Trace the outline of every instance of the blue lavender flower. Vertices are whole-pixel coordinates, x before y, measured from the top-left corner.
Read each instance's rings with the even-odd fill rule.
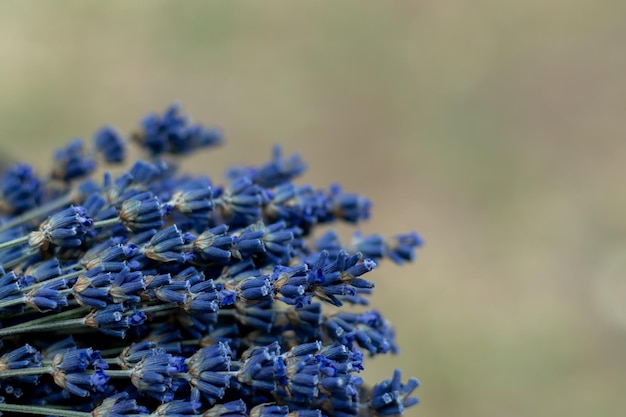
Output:
[[[131,369],[130,374],[130,379],[133,385],[139,390],[163,402],[167,402],[171,401],[174,395],[172,381],[173,375],[184,370],[183,362],[185,358],[176,357],[166,353],[160,353],[152,355],[146,356]]]
[[[162,174],[162,170],[157,166],[148,162],[142,161],[136,161],[129,170],[113,180],[110,173],[105,173],[103,184],[105,199],[112,204],[120,204],[145,192],[154,181],[157,181]]]
[[[78,261],[81,266],[90,270],[99,267],[104,271],[109,272],[116,272],[121,270],[128,266],[128,262],[134,256],[138,254],[139,250],[137,246],[133,244],[120,244],[118,238],[111,238],[94,245],[84,253]]]
[[[268,163],[259,168],[251,167],[236,167],[229,170],[226,174],[227,178],[234,179],[241,177],[247,177],[260,186],[267,188],[272,188],[287,182],[300,175],[306,170],[306,166],[298,153],[285,158],[282,155],[282,149],[279,145],[275,145],[272,154],[272,160]]]
[[[147,149],[154,155],[159,155],[164,153],[177,154],[187,154],[201,148],[213,146],[221,144],[222,140],[221,132],[216,128],[206,129],[200,125],[191,124],[187,118],[181,115],[181,105],[175,104],[168,108],[162,116],[154,113],[144,118],[142,122],[142,132],[135,134],[134,139],[143,147]]]
[[[41,261],[33,265],[29,265],[24,272],[24,277],[31,277],[33,282],[43,282],[62,275],[62,271],[59,260],[56,258],[52,258],[52,259]]]
[[[267,404],[261,404],[256,406],[251,409],[249,413],[250,417],[286,417],[289,413],[289,407],[285,405],[280,405],[269,403]]]
[[[125,392],[122,392],[105,399],[102,404],[95,408],[91,414],[94,417],[121,417],[129,415],[137,415],[148,414],[149,412],[146,407],[138,405],[135,399],[129,399],[129,394]]]
[[[45,312],[57,310],[68,305],[67,298],[61,291],[67,284],[63,281],[56,281],[54,282],[46,283],[42,286],[34,289],[25,295],[25,303],[41,312]]]
[[[198,415],[198,410],[202,404],[197,401],[174,401],[164,404],[160,405],[154,412],[151,416],[158,417],[192,417]]]
[[[280,347],[276,341],[268,346],[256,347],[250,349],[242,354],[243,364],[237,375],[238,381],[257,390],[272,392],[276,391],[279,382],[284,385],[286,373],[284,362],[279,356],[280,352]]]
[[[18,369],[29,369],[42,367],[42,358],[40,354],[36,349],[26,343],[25,345],[6,353],[0,357],[0,371]],[[39,375],[22,375],[14,377],[22,382],[29,384],[36,384],[39,380]]]
[[[185,377],[189,382],[193,390],[198,392],[194,396],[198,397],[200,395],[206,399],[209,403],[213,404],[224,397],[227,389],[230,384],[231,375],[229,373],[232,353],[228,345],[219,342],[218,344],[201,349],[185,361],[188,369]]]
[[[144,195],[139,194],[134,196],[134,198],[123,202],[119,213],[120,220],[127,230],[134,232],[153,229],[158,229],[162,227],[164,223],[163,216],[161,209],[161,205],[157,198],[148,193]]]
[[[89,175],[95,170],[97,163],[91,158],[86,151],[82,140],[77,139],[72,141],[64,148],[57,150],[54,156],[54,164],[51,176],[56,179],[67,182],[79,178]]]
[[[418,398],[408,396],[418,387],[419,383],[417,379],[413,378],[409,379],[408,384],[402,384],[401,379],[401,374],[399,370],[395,370],[392,379],[385,380],[380,384],[373,388],[371,396],[368,405],[374,416],[393,416],[402,414],[405,408],[418,404]]]
[[[261,209],[263,201],[262,189],[257,185],[248,177],[240,177],[230,183],[216,201],[216,205],[221,211],[225,221],[232,224],[249,223],[258,220],[261,215]]]
[[[352,223],[367,219],[369,218],[371,205],[370,201],[356,194],[344,193],[342,189],[338,184],[334,184],[330,189],[330,194],[328,200],[328,205],[329,211],[326,215],[326,217],[331,216],[345,220]]]
[[[147,257],[154,260],[162,262],[175,262],[184,263],[193,259],[193,254],[184,251],[185,239],[183,235],[176,225],[172,225],[159,231],[152,237],[148,243],[141,248],[141,252]]]
[[[52,216],[40,225],[39,230],[31,232],[29,236],[29,242],[30,246],[45,250],[51,245],[55,245],[61,247],[76,247],[82,245],[84,241],[90,234],[90,228],[94,222],[86,215],[86,211],[83,207],[77,206],[72,206]]]
[[[109,290],[112,280],[111,272],[104,272],[101,267],[93,269],[78,277],[72,288],[72,292],[74,297],[79,304],[100,308],[104,308],[110,303]]]
[[[52,415],[63,417],[179,417],[310,417],[393,416],[418,403],[411,395],[419,383],[414,378],[403,384],[400,372],[369,390],[358,373],[364,369],[364,356],[397,352],[394,327],[375,309],[355,313],[342,308],[345,303],[367,305],[372,301],[379,266],[390,260],[400,265],[413,260],[422,240],[418,233],[355,235],[347,245],[330,226],[339,223],[357,224],[369,218],[371,202],[334,184],[327,190],[292,183],[307,167],[298,154],[285,156],[277,145],[269,162],[253,167],[237,167],[226,172],[227,184],[214,184],[210,178],[179,173],[184,166],[169,160],[222,143],[219,131],[192,123],[175,104],[162,113],[146,116],[131,141],[146,152],[147,161],[137,161],[119,175],[106,172],[101,180],[93,175],[97,161],[105,165],[125,163],[127,151],[123,136],[110,126],[96,132],[90,149],[75,140],[56,153],[50,180],[41,181],[29,165],[17,165],[0,177],[0,389],[0,413]]]
[[[233,236],[227,234],[228,226],[224,224],[220,225],[205,231],[197,237],[193,244],[193,248],[194,252],[199,254],[202,259],[206,261],[213,261],[222,264],[228,263],[230,261],[232,254],[230,250],[233,244]]]
[[[0,178],[0,189],[3,201],[9,211],[18,214],[37,207],[41,202],[43,198],[43,186],[40,179],[36,176],[32,167],[25,164],[17,164],[5,172]]]
[[[125,142],[121,136],[113,127],[105,126],[95,133],[93,140],[96,152],[101,153],[104,159],[108,163],[120,163],[124,161],[126,154]]]
[[[185,216],[197,219],[207,219],[209,214],[213,209],[213,192],[210,186],[191,184],[190,187],[175,193],[170,201],[164,205],[164,209],[168,211],[176,209],[177,211]]]
[[[4,270],[0,265],[0,300],[4,300],[7,297],[13,294],[18,292],[20,289],[20,285],[18,276],[12,271],[6,274]]]
[[[208,281],[199,282],[191,286],[188,291],[189,296],[185,303],[185,310],[191,314],[200,313],[210,313],[218,311],[220,304],[219,295],[217,289],[212,280],[206,280]]]
[[[113,276],[113,280],[108,291],[109,295],[114,303],[121,303],[125,302],[130,303],[140,303],[140,295],[146,288],[146,284],[145,279],[141,272],[137,271],[131,272],[129,268],[125,267]]]
[[[51,372],[55,383],[72,394],[82,397],[88,396],[91,392],[104,390],[109,378],[104,372],[105,364],[101,362],[99,354],[90,348],[84,349],[71,349],[63,353],[57,354],[52,361],[51,368]],[[95,372],[86,372],[87,368],[91,366],[95,368]]]
[[[232,401],[222,404],[218,404],[212,407],[203,414],[203,417],[248,417],[246,403],[240,399],[238,400]]]
[[[127,332],[131,327],[141,325],[147,317],[141,310],[127,310],[120,304],[108,304],[103,308],[94,310],[84,317],[84,325],[98,329],[105,334],[116,337],[124,338]]]

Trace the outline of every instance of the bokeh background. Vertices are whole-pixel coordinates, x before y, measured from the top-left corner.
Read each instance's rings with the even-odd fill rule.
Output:
[[[374,200],[373,218],[360,230],[391,234],[417,229],[428,241],[415,264],[400,268],[385,262],[377,272],[375,304],[395,323],[402,352],[398,356],[373,359],[365,376],[370,383],[386,378],[396,366],[421,379],[421,405],[407,412],[407,416],[486,417],[515,416],[622,416],[626,410],[626,193],[624,189],[626,153],[626,3],[621,1],[546,0],[298,1],[201,2],[197,1],[80,1],[30,2],[7,0],[0,3],[0,147],[3,159],[24,159],[46,167],[52,151],[74,137],[89,138],[104,122],[130,133],[142,116],[180,99],[194,119],[223,127],[228,146],[193,157],[185,170],[208,170],[217,179],[230,162],[258,164],[268,160],[272,143],[282,143],[287,153],[300,152],[311,167],[304,180],[321,187],[339,179],[346,189],[370,196]]]

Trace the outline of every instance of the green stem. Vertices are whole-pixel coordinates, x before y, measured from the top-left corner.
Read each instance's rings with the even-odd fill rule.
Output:
[[[0,371],[0,379],[4,378],[20,376],[29,375],[40,375],[50,373],[51,369],[48,365],[47,367],[26,368],[14,369],[9,369]]]
[[[23,405],[0,403],[0,411],[2,411],[29,414],[50,415],[60,417],[92,417],[91,413],[68,410],[59,408],[36,406]]]
[[[222,308],[218,310],[218,313],[222,316],[231,316],[236,317],[239,313],[236,309],[232,308]]]
[[[30,325],[23,327],[21,325],[0,329],[0,337],[21,333],[41,331],[48,331],[61,329],[76,326],[80,326],[82,327],[85,323],[85,318],[76,318],[78,319],[73,319],[49,323],[45,323],[33,325]]]
[[[0,251],[14,247],[28,242],[29,238],[29,234],[26,235],[16,239],[0,243]]]
[[[50,202],[42,206],[29,211],[21,215],[10,220],[6,223],[0,226],[0,233],[28,221],[44,215],[51,211],[55,210],[61,207],[70,203],[72,198],[71,192],[67,194],[67,195]]]
[[[94,222],[93,227],[96,228],[102,228],[119,224],[121,223],[121,219],[119,217],[115,217],[115,218],[108,219],[100,221]]]
[[[29,326],[33,324],[47,323],[51,321],[64,320],[72,318],[78,316],[83,316],[90,312],[91,308],[86,306],[82,306],[72,309],[68,310],[55,314],[43,317],[29,321],[23,324]]]
[[[26,302],[26,296],[22,295],[24,296],[7,300],[0,302],[0,309],[12,306],[23,304]]]
[[[85,306],[72,309],[61,312],[62,313],[53,314],[34,319],[9,327],[11,329],[23,328],[58,320],[62,320],[74,317],[75,316],[83,316],[88,313],[91,309]]]
[[[141,308],[140,310],[145,313],[158,312],[165,310],[170,310],[178,307],[176,303],[166,303],[168,304],[155,305],[147,307]]]
[[[108,369],[104,371],[106,375],[112,378],[128,377],[130,376],[132,371],[130,370],[110,370]]]
[[[117,358],[107,358],[103,359],[107,364],[120,365],[121,363],[120,359],[116,357]],[[108,373],[109,371],[110,370],[105,371]],[[100,352],[101,354],[103,353],[101,352]]]

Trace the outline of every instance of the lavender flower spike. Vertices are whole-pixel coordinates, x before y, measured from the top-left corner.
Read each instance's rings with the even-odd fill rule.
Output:
[[[413,377],[404,383],[398,370],[391,379],[375,384],[360,377],[369,356],[398,352],[394,327],[375,309],[357,312],[344,308],[344,304],[375,305],[375,288],[385,284],[384,270],[389,261],[402,265],[414,260],[423,239],[416,233],[355,235],[349,244],[340,242],[337,223],[358,224],[370,217],[371,200],[333,185],[328,191],[311,184],[291,182],[304,174],[306,165],[299,154],[286,154],[276,145],[269,162],[228,169],[225,183],[190,173],[180,159],[223,142],[220,131],[195,123],[175,104],[142,120],[137,131],[126,136],[109,126],[97,131],[88,147],[76,140],[57,152],[51,173],[41,180],[30,165],[20,164],[0,176],[0,412],[6,415],[48,415],[72,417],[396,417],[419,402],[412,394],[419,384]],[[97,161],[105,170],[122,164],[122,174],[94,175]],[[127,162],[128,156],[140,153],[142,159]]]
[[[29,243],[31,247],[39,248],[46,251],[51,245],[62,247],[75,247],[80,246],[88,235],[93,222],[86,214],[86,210],[82,207],[78,206],[73,206],[52,216],[41,224],[38,231],[34,231],[29,234]]]

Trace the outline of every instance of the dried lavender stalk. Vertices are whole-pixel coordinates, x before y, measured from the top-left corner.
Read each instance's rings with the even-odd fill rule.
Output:
[[[90,146],[77,139],[55,153],[52,169],[44,176],[25,163],[12,166],[0,178],[0,381],[0,412],[79,417],[128,416],[280,417],[361,416],[393,416],[419,401],[410,395],[419,384],[413,377],[403,384],[398,369],[391,378],[367,390],[358,374],[363,368],[364,352],[370,356],[397,352],[393,329],[378,311],[349,310],[350,305],[367,306],[375,283],[366,277],[385,258],[399,264],[413,260],[422,239],[414,232],[388,236],[355,234],[351,243],[343,244],[332,230],[313,238],[320,226],[341,221],[356,224],[370,217],[370,200],[332,185],[328,191],[292,182],[306,170],[298,154],[285,157],[277,146],[269,162],[259,167],[235,167],[226,173],[227,185],[216,185],[206,176],[179,175],[170,157],[190,154],[222,143],[221,131],[190,122],[175,104],[163,114],[148,115],[131,138],[146,154],[148,161],[137,161],[117,177],[107,172],[100,181],[95,173],[98,165],[125,164],[127,142],[114,128],[106,127],[97,132]]]

